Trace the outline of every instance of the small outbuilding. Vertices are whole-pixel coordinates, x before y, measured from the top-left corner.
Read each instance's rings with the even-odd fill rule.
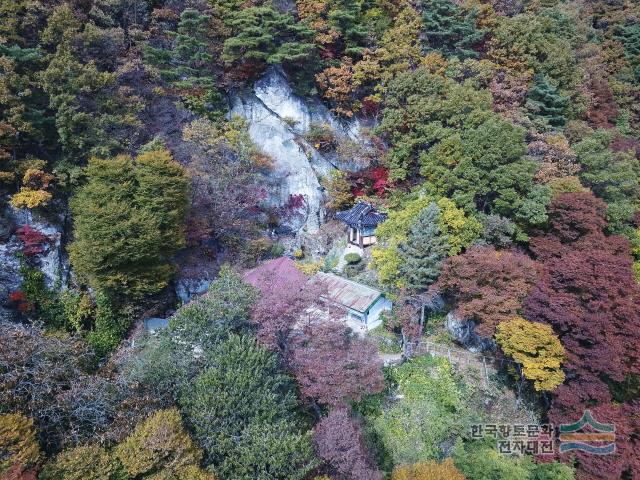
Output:
[[[336,218],[344,222],[348,228],[348,242],[361,248],[376,244],[375,228],[387,218],[386,214],[379,212],[374,205],[363,201],[358,201],[350,210],[342,211],[336,213]]]
[[[382,321],[381,316],[382,312],[391,310],[392,302],[386,298],[382,292],[373,288],[344,278],[333,274],[320,272],[313,277],[312,281],[319,284],[326,289],[323,300],[331,302],[346,311],[349,320],[354,321],[362,328],[370,330],[380,325]]]
[[[152,334],[167,328],[169,324],[169,318],[162,318],[155,317],[144,320],[144,326],[147,331]]]

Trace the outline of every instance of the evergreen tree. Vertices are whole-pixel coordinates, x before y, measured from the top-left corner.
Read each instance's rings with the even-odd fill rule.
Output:
[[[472,48],[482,40],[485,31],[476,29],[476,12],[472,11],[465,15],[459,6],[449,0],[423,0],[423,19],[427,44],[427,50],[438,50],[446,56],[457,56],[462,59],[468,57],[476,58],[478,54]]]
[[[172,272],[169,261],[175,252],[184,245],[183,221],[186,214],[188,198],[188,180],[182,167],[172,159],[168,151],[153,151],[139,156],[135,161],[129,157],[123,156],[108,160],[92,159],[86,171],[88,178],[87,184],[81,188],[71,202],[75,223],[75,239],[70,248],[70,261],[79,277],[95,289],[102,290],[110,296],[119,295],[129,298],[134,298],[157,292],[166,286]]]
[[[268,64],[277,64],[297,62],[306,59],[310,54],[315,45],[311,42],[314,32],[302,23],[296,23],[291,15],[280,13],[270,6],[263,6],[243,9],[231,18],[227,23],[234,34],[224,42],[222,58],[227,66],[243,67],[259,71]]]
[[[527,96],[526,107],[532,115],[541,117],[550,125],[554,127],[560,127],[564,125],[565,121],[564,111],[568,103],[568,98],[563,96],[558,92],[558,88],[551,84],[546,76],[539,74],[534,77],[534,82],[528,92]]]
[[[180,400],[186,421],[205,454],[205,464],[212,467],[223,478],[267,480],[276,478],[303,479],[316,464],[309,436],[300,432],[300,423],[295,411],[296,397],[291,379],[281,372],[277,356],[258,346],[253,338],[232,335],[228,340],[208,350],[205,359],[205,370],[200,374],[185,388]]]
[[[440,210],[436,204],[432,202],[429,206],[422,210],[413,224],[406,241],[399,245],[399,250],[402,261],[400,272],[404,278],[408,287],[414,290],[424,290],[437,280],[440,272],[441,264],[450,248],[447,235],[442,235],[438,225],[439,221]]]
[[[368,31],[366,25],[360,22],[363,17],[361,2],[350,0],[339,0],[333,9],[329,11],[328,19],[330,26],[341,33],[344,51],[345,54],[350,55],[362,53],[363,48],[363,42],[366,38]]]
[[[186,107],[197,114],[209,116],[213,121],[222,115],[224,101],[222,95],[216,87],[213,72],[214,58],[211,52],[210,25],[211,17],[191,8],[187,8],[181,13],[177,31],[167,33],[174,38],[171,49],[157,48],[148,45],[144,51],[145,60],[158,69],[162,78],[180,92]]]
[[[92,155],[104,157],[121,153],[135,138],[140,122],[136,115],[143,107],[139,97],[133,94],[123,94],[117,75],[113,70],[118,56],[124,48],[123,38],[110,29],[102,29],[90,22],[82,22],[82,16],[66,1],[54,8],[40,37],[42,44],[55,52],[47,58],[49,62],[46,69],[38,74],[39,85],[49,97],[49,108],[54,111],[56,129],[63,151],[63,159],[73,164],[83,163]]]
[[[145,50],[145,59],[151,64],[159,68],[161,75],[175,87],[183,89],[191,89],[197,87],[211,87],[214,83],[211,70],[211,64],[214,58],[208,51],[207,33],[210,17],[194,9],[188,8],[181,13],[179,23],[176,32],[168,32],[171,36],[175,37],[173,49],[169,50],[147,46]]]
[[[615,38],[621,42],[624,48],[625,54],[631,65],[634,71],[636,82],[640,82],[640,23],[634,23],[636,24],[619,26],[615,34]]]

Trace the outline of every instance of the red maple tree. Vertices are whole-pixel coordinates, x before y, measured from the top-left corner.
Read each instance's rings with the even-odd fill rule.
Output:
[[[44,253],[46,246],[50,240],[46,235],[28,225],[24,225],[16,230],[16,236],[22,245],[21,252],[28,257],[32,257]]]
[[[293,261],[287,258],[283,257],[268,262],[246,273],[244,279],[259,290],[260,296],[252,310],[252,323],[257,326],[257,338],[262,345],[286,355],[288,351],[292,331],[297,322],[302,320],[306,309],[320,298],[322,291],[316,286],[309,284],[307,276],[297,269]]]
[[[301,393],[314,407],[317,403],[333,406],[340,406],[349,401],[360,401],[365,394],[380,392],[383,388],[382,362],[378,356],[376,347],[367,341],[356,336],[343,323],[330,321],[315,323],[305,326],[296,340],[291,360],[291,366],[300,388]]]
[[[333,473],[337,473],[340,478],[347,478],[353,480],[382,480],[382,475],[377,469],[365,445],[361,423],[351,415],[347,408],[342,407],[332,410],[327,416],[322,418],[314,430],[314,443],[319,456],[325,461]]]
[[[589,193],[567,193],[554,198],[549,208],[550,228],[545,235],[532,240],[531,244],[534,251],[544,263],[537,283],[525,301],[525,316],[532,320],[547,322],[553,326],[565,349],[567,358],[564,364],[567,381],[555,391],[548,417],[554,424],[571,423],[578,420],[585,409],[590,409],[600,423],[615,423],[617,452],[611,455],[589,455],[577,452],[576,457],[581,479],[617,479],[632,472],[637,472],[640,465],[640,429],[638,401],[617,397],[615,404],[611,385],[622,385],[629,379],[640,374],[640,311],[637,306],[640,299],[640,289],[634,278],[629,243],[623,237],[605,235],[604,204]],[[623,398],[630,393],[627,387]],[[568,454],[565,461],[573,461]]]
[[[511,319],[519,314],[523,301],[534,284],[536,277],[536,263],[524,254],[513,251],[497,251],[493,247],[477,246],[468,249],[464,254],[449,258],[444,262],[441,274],[435,287],[447,295],[457,307],[456,313],[465,319],[474,320],[477,324],[476,330],[481,334],[492,336],[498,323]]]

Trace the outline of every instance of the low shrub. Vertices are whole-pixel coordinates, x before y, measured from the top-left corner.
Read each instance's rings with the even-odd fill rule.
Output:
[[[344,258],[347,263],[350,264],[357,264],[362,261],[362,257],[357,253],[353,252],[351,253],[347,253]]]

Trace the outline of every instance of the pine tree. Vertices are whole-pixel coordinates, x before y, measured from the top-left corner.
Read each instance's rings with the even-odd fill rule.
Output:
[[[214,57],[207,51],[208,45],[207,38],[208,24],[210,17],[194,9],[185,9],[181,15],[177,30],[174,54],[174,61],[176,65],[175,72],[179,79],[176,85],[185,88],[191,88],[195,86],[210,86],[214,83],[210,71],[207,71],[207,66],[209,67]]]
[[[211,72],[211,64],[214,57],[208,52],[207,27],[210,17],[201,13],[197,10],[188,8],[181,13],[178,27],[176,32],[167,32],[170,36],[175,37],[173,49],[169,50],[147,46],[144,52],[147,61],[159,69],[162,77],[176,87],[182,89],[190,89],[196,87],[210,87],[214,84]]]
[[[224,42],[222,58],[226,64],[230,66],[238,63],[262,67],[266,64],[277,64],[300,61],[308,57],[314,46],[310,41],[315,33],[304,24],[295,22],[291,15],[281,13],[269,6],[245,8],[228,20],[228,25],[233,31],[233,35]]]
[[[211,17],[191,8],[187,8],[181,13],[177,31],[167,33],[174,38],[171,49],[159,48],[147,46],[144,51],[144,56],[146,61],[157,68],[163,80],[180,93],[182,100],[187,108],[198,115],[205,115],[212,120],[216,120],[222,116],[225,109],[223,96],[216,87],[213,73],[214,57],[211,52],[210,23]]]
[[[621,42],[624,48],[625,54],[631,65],[634,70],[634,74],[637,82],[640,82],[640,24],[637,23],[630,25],[619,26],[615,33],[615,38]]]
[[[363,47],[363,43],[368,33],[366,25],[362,23],[363,16],[361,2],[350,0],[339,0],[336,5],[329,13],[329,25],[341,33],[345,55],[361,54]]]
[[[550,125],[556,127],[562,126],[565,122],[564,111],[568,102],[568,98],[563,96],[558,92],[558,88],[551,84],[546,76],[539,74],[534,77],[534,82],[528,92],[527,97],[526,107],[531,114],[542,118]]]
[[[400,244],[399,251],[402,261],[400,269],[401,276],[405,279],[407,287],[414,290],[424,290],[437,280],[440,272],[441,264],[450,248],[447,236],[442,234],[438,225],[439,221],[440,210],[434,202],[421,211],[411,228],[406,241]]]
[[[427,50],[438,50],[446,56],[457,56],[462,59],[468,57],[474,58],[479,55],[472,48],[481,41],[485,31],[476,29],[476,12],[472,11],[465,15],[461,8],[449,0],[423,0],[423,19],[427,44]]]

